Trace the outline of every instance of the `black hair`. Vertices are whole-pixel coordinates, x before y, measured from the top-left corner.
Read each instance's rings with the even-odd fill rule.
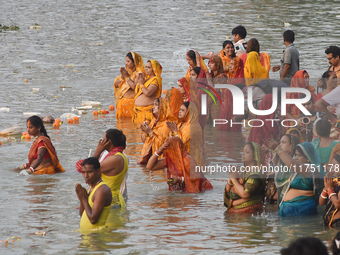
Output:
[[[81,166],[82,164],[82,166],[89,165],[93,165],[93,166],[96,172],[99,168],[100,170],[100,164],[98,158],[94,157],[91,157],[86,159],[82,162]]]
[[[299,98],[302,99],[302,98],[306,98],[306,94],[304,94],[302,93]],[[313,101],[312,102],[314,105],[314,100],[312,96],[311,96],[309,101]]]
[[[42,119],[38,116],[35,115],[30,117],[27,119],[27,123],[29,120],[30,122],[33,126],[37,128],[40,127],[40,132],[41,132],[47,137],[50,139],[50,138],[47,134],[47,132],[44,126]]]
[[[290,134],[286,134],[282,136],[286,136],[290,139],[289,140],[291,147],[293,144],[293,148],[295,148],[300,142],[299,138],[294,135]],[[293,130],[289,133],[293,133],[291,132],[294,131],[298,133],[296,130]]]
[[[325,51],[326,54],[328,54],[332,53],[332,57],[335,58],[338,56],[340,56],[340,48],[336,46],[329,46]]]
[[[193,61],[196,66],[197,64],[196,59],[196,55],[195,51],[191,50],[190,49],[187,53],[187,56]]]
[[[281,255],[328,255],[328,252],[326,247],[323,242],[319,239],[314,237],[303,237],[299,238],[293,242],[286,248],[281,249]]]
[[[125,150],[126,146],[126,137],[123,133],[123,132],[117,129],[110,129],[106,131],[106,138],[111,141],[114,147],[124,147]]]
[[[184,102],[183,104],[188,110],[190,103],[190,102]]]
[[[291,30],[287,30],[283,33],[283,37],[285,40],[286,41],[290,43],[293,43],[295,40],[295,33]]]
[[[340,163],[340,154],[338,153],[339,154],[335,154],[333,158],[334,159],[338,162],[339,165]],[[340,236],[339,239],[340,241]],[[340,253],[339,252],[339,254],[340,254]]]
[[[296,155],[296,151],[298,151],[300,155],[308,159],[309,160],[308,156],[306,155],[305,154],[300,146],[295,146],[294,150],[294,154]]]
[[[240,25],[236,27],[232,30],[232,35],[239,35],[241,38],[242,39],[246,38],[247,32],[244,26]]]
[[[258,53],[259,55],[260,53],[260,45],[257,39],[255,38],[251,38],[247,43],[247,47],[246,52],[248,53],[252,51],[254,51]]]
[[[322,88],[324,89],[328,88],[327,87],[326,79],[329,79],[331,75],[332,74],[336,74],[332,71],[331,71],[327,70],[329,71],[324,72],[322,76],[322,84],[323,82]]]
[[[225,40],[223,43],[223,50],[227,45],[231,44],[234,49],[234,47],[233,42],[229,40]],[[236,57],[235,50],[235,48],[232,55],[232,58]]]
[[[327,120],[321,119],[316,123],[316,128],[317,134],[321,137],[325,137],[329,138],[331,129],[332,127],[331,123]]]
[[[252,153],[255,153],[255,149],[253,144],[251,143],[253,142],[247,142],[245,145],[245,146],[248,145],[250,146],[252,151],[254,152]]]
[[[126,57],[128,57],[133,63],[134,64],[135,64],[134,61],[133,57],[131,52],[127,53]]]
[[[196,67],[191,70],[195,70],[194,71],[197,75],[198,76],[201,70],[201,67]]]

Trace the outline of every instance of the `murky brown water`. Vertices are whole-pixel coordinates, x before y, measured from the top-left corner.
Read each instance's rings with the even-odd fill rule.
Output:
[[[256,216],[226,216],[222,198],[227,176],[221,173],[206,176],[214,187],[213,191],[202,194],[170,193],[167,188],[164,171],[149,172],[136,164],[142,146],[138,132],[129,121],[117,122],[113,114],[96,119],[91,115],[82,115],[79,126],[63,124],[59,131],[47,128],[66,173],[50,176],[20,177],[9,170],[26,162],[31,142],[14,142],[0,147],[0,185],[1,189],[0,226],[0,240],[19,235],[22,241],[0,246],[0,254],[103,254],[107,253],[196,254],[217,253],[269,254],[276,253],[296,237],[311,235],[318,237],[327,242],[337,231],[323,229],[321,219],[322,207],[318,216],[305,218],[278,218],[275,206],[267,206],[265,214]],[[63,0],[55,2],[22,0],[2,2],[1,25],[19,25],[20,31],[0,32],[0,82],[2,90],[0,97],[0,107],[10,107],[10,113],[0,113],[0,130],[9,127],[17,123],[25,129],[26,116],[22,112],[40,112],[42,116],[49,114],[57,117],[80,105],[82,100],[100,101],[105,109],[114,102],[112,83],[128,51],[137,51],[145,60],[156,59],[163,65],[163,76],[164,88],[168,88],[184,75],[187,67],[184,55],[187,48],[195,48],[200,52],[219,51],[224,40],[234,26],[242,24],[248,28],[248,38],[256,37],[260,42],[262,50],[271,54],[273,64],[278,64],[283,50],[282,33],[288,27],[296,31],[296,45],[301,54],[301,68],[308,70],[312,77],[319,77],[328,66],[324,52],[327,46],[339,43],[339,34],[337,25],[339,6],[331,1],[209,1],[103,1],[85,1],[78,2]],[[127,154],[130,160],[128,186],[129,200],[126,210],[117,210],[111,220],[113,228],[106,232],[82,236],[77,230],[79,225],[78,202],[74,189],[75,183],[84,181],[74,168],[76,160],[87,157],[90,149],[94,150],[98,140],[107,129],[112,127],[123,129],[128,139]],[[244,136],[214,131],[211,127],[206,130],[205,158],[207,164],[219,164],[240,163],[240,152],[245,140]],[[48,233],[43,237],[30,234],[40,230]],[[43,28],[35,30],[28,28],[36,23]],[[40,92],[33,92],[31,88],[40,88]],[[278,74],[271,74],[271,78],[278,78]],[[61,91],[60,86],[71,87]],[[284,22],[291,24],[284,28]]]

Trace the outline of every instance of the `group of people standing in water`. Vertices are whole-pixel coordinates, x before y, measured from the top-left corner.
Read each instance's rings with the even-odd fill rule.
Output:
[[[116,107],[116,118],[129,118],[141,131],[141,139],[143,146],[138,164],[143,165],[150,170],[167,169],[167,182],[170,190],[180,190],[190,193],[197,193],[213,189],[212,185],[195,166],[204,166],[204,132],[206,124],[216,119],[238,120],[256,118],[260,120],[271,119],[286,119],[295,120],[298,124],[296,128],[285,129],[277,122],[267,123],[259,127],[253,126],[243,150],[242,159],[244,166],[255,171],[229,173],[229,178],[224,191],[224,203],[229,213],[240,212],[261,212],[264,202],[277,203],[280,216],[304,215],[313,215],[317,213],[317,205],[327,205],[323,218],[325,225],[332,226],[340,223],[340,202],[337,174],[340,162],[340,144],[331,137],[332,126],[329,120],[336,112],[334,107],[324,108],[315,106],[316,100],[323,100],[323,105],[330,104],[326,97],[337,85],[335,71],[327,70],[319,84],[324,90],[316,96],[314,87],[309,84],[309,76],[306,70],[299,70],[299,54],[293,44],[295,39],[293,31],[287,30],[283,35],[286,49],[281,60],[281,65],[272,67],[272,71],[280,71],[280,81],[269,80],[270,56],[266,53],[261,52],[258,40],[253,38],[246,42],[246,29],[240,25],[232,31],[234,42],[228,40],[223,43],[220,53],[211,52],[202,56],[195,50],[188,51],[186,55],[189,66],[186,75],[178,80],[178,87],[171,87],[162,98],[162,66],[157,60],[148,60],[145,65],[143,58],[135,52],[129,52],[125,59],[125,67],[120,68],[120,74],[113,82]],[[122,131],[115,129],[108,129],[99,143],[93,157],[78,161],[76,167],[90,186],[89,190],[84,189],[80,184],[76,184],[76,192],[80,202],[81,227],[85,229],[96,229],[105,225],[111,207],[124,207],[127,197],[126,181],[128,169],[128,158],[123,152],[126,146],[126,138]],[[311,99],[303,105],[312,115],[306,118],[296,106],[287,106],[287,116],[281,116],[279,107],[274,113],[264,116],[254,116],[249,111],[243,116],[233,116],[233,97],[228,89],[215,89],[223,104],[216,104],[212,98],[208,98],[206,115],[201,114],[201,96],[207,93],[207,89],[214,88],[216,84],[232,84],[243,90],[246,95],[247,87],[251,86],[254,107],[261,110],[271,109],[272,101],[271,88],[288,86],[308,89],[312,95]],[[29,154],[29,163],[17,168],[35,174],[63,172],[52,144],[39,117],[33,116],[27,120],[28,133],[36,137]],[[233,132],[242,132],[242,125],[219,125],[218,130]],[[288,171],[263,173],[260,168],[264,166],[286,167]],[[304,97],[302,93],[290,93],[286,96],[293,99]],[[334,51],[333,56],[339,60],[340,55]],[[207,67],[203,59],[209,59]]]

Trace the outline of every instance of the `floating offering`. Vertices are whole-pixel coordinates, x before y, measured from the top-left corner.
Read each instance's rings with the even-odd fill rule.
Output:
[[[44,231],[37,231],[36,233],[35,231],[35,235],[44,236],[46,235],[46,232]]]
[[[94,115],[98,115],[98,111],[96,110],[95,110],[91,113]]]
[[[284,22],[284,27],[292,26],[291,25],[291,24],[287,22]]]
[[[23,129],[16,124],[16,125],[13,126],[9,128],[5,129],[1,131],[0,130],[0,135],[3,136],[17,135],[22,133]]]
[[[78,116],[72,113],[65,113],[59,117],[62,118],[72,118],[72,120],[75,116],[79,117],[81,116]]]
[[[97,107],[101,106],[101,103],[100,102],[90,101],[82,101],[82,106],[88,106]]]
[[[8,113],[10,109],[11,108],[1,107],[0,108],[0,112],[7,112]]]
[[[32,88],[32,91],[37,92],[41,90],[38,88]]]
[[[34,112],[24,112],[23,115],[33,116],[34,115],[39,115],[42,113]]]
[[[67,123],[69,124],[73,124],[73,119],[69,118],[68,120],[67,118]]]
[[[217,14],[215,13],[206,13],[205,16],[215,16]]]
[[[110,105],[109,108],[109,110],[113,110],[112,111],[116,108],[112,105]]]

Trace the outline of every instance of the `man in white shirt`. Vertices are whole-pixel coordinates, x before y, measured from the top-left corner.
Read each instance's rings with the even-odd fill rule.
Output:
[[[330,121],[333,122],[336,118],[332,113],[328,111],[327,106],[334,106],[337,115],[340,115],[340,87],[337,87],[329,93],[317,101],[315,105],[318,111],[322,111],[326,113]]]

